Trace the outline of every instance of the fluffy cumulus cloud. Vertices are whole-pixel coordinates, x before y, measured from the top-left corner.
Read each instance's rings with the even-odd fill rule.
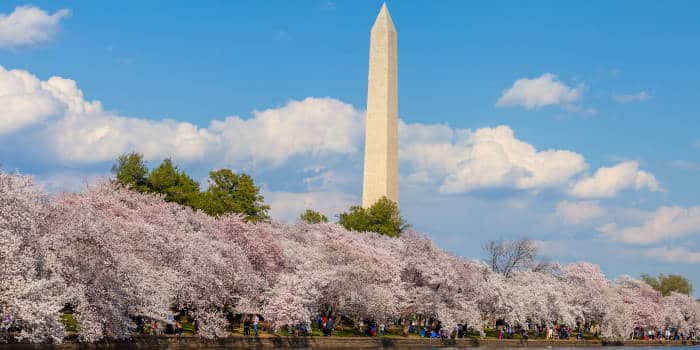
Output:
[[[604,215],[605,211],[597,201],[569,201],[565,200],[558,203],[556,207],[556,214],[566,223],[574,225],[580,224],[600,217]]]
[[[110,161],[121,153],[135,151],[142,152],[147,159],[160,159],[170,157],[186,162],[214,158],[227,164],[264,166],[268,164],[277,165],[297,155],[309,155],[347,154],[357,152],[362,132],[362,113],[345,103],[329,98],[308,98],[302,101],[292,101],[283,107],[253,112],[253,118],[245,119],[235,116],[213,121],[204,129],[192,124],[168,119],[154,120],[121,116],[104,109],[99,101],[87,101],[74,80],[57,77],[42,81],[27,71],[0,68],[0,134],[10,134],[24,128],[44,127],[34,133],[57,158],[70,163],[90,163]]]
[[[318,157],[332,154],[347,155],[360,151],[360,141],[363,134],[363,114],[350,105],[331,98],[308,98],[302,101],[292,101],[283,107],[253,112],[253,118],[245,120],[238,117],[230,117],[222,121],[211,122],[210,131],[220,137],[226,147],[236,151],[225,154],[229,162],[239,162],[249,157],[253,161],[260,161],[278,165],[294,156],[303,155]]]
[[[506,126],[500,126],[493,128],[482,128],[474,131],[465,129],[457,130],[442,125],[402,124],[400,129],[402,159],[411,165],[411,173],[408,177],[438,182],[440,193],[463,193],[479,189],[498,188],[506,188],[524,190],[535,190],[563,186],[574,176],[587,168],[584,158],[575,152],[563,150],[546,150],[540,151],[531,145],[516,138],[512,129]]]
[[[250,118],[234,116],[212,121],[205,127],[169,119],[157,120],[123,116],[105,109],[100,102],[87,99],[75,81],[60,77],[52,77],[44,81],[25,71],[0,68],[0,132],[6,145],[31,142],[33,149],[59,164],[75,167],[111,162],[121,153],[133,151],[142,153],[147,160],[157,161],[169,157],[182,164],[201,164],[208,167],[229,167],[260,172],[292,166],[296,173],[304,174],[297,187],[305,185],[307,190],[322,193],[357,186],[357,168],[346,165],[360,162],[363,147],[364,113],[351,105],[332,98],[309,98],[299,101],[290,101],[282,106],[253,112]],[[592,177],[585,177],[589,167],[582,155],[568,150],[549,149],[541,150],[518,138],[508,125],[476,129],[458,129],[439,124],[400,123],[401,175],[405,183],[423,187],[429,191],[447,194],[461,194],[484,190],[526,191],[535,194],[545,190],[553,190],[562,194],[585,198],[614,196],[626,188],[660,190],[659,185],[653,175],[639,168],[636,162],[625,162],[610,168],[600,168]],[[327,167],[310,173],[304,170],[319,164]],[[13,137],[21,137],[21,141],[13,141]]]
[[[584,198],[603,198],[615,196],[624,190],[632,188],[637,189],[647,189],[651,191],[661,191],[663,190],[655,176],[648,172],[639,169],[639,164],[635,161],[626,161],[611,167],[602,167],[597,170],[593,176],[582,179],[575,184],[571,190],[571,194],[577,197]]]
[[[672,248],[666,247],[662,247],[658,248],[653,248],[645,250],[645,255],[654,258],[664,261],[674,263],[678,263],[695,264],[700,263],[700,252],[694,251],[684,247],[676,247]]]
[[[552,188],[577,198],[606,198],[613,197],[628,189],[659,191],[663,190],[654,175],[639,168],[639,164],[634,161],[626,161],[613,166],[599,168],[591,177],[584,174],[589,167],[583,156],[575,152],[555,149],[539,150],[532,145],[517,138],[509,126],[488,127],[475,130],[451,128],[445,125],[408,124],[400,123],[400,155],[402,163],[407,165],[402,173],[408,182],[436,185],[440,192],[448,194],[465,193],[487,189],[505,189],[535,192]]]
[[[12,13],[8,14],[0,13],[0,48],[6,48],[13,49],[37,45],[49,41],[56,35],[60,28],[61,19],[62,20],[70,15],[69,9],[62,9],[50,14],[40,8],[32,6],[21,6],[14,9]]]
[[[58,116],[65,110],[65,106],[52,92],[51,81],[43,82],[33,75],[25,71],[17,70],[7,70],[0,66],[0,135],[7,134],[30,125],[42,123],[52,116]]]
[[[628,94],[613,94],[612,97],[613,100],[619,103],[625,103],[638,102],[645,101],[652,98],[652,95],[651,95],[645,91],[642,91],[638,93]]]
[[[522,107],[529,110],[538,109],[546,106],[555,105],[560,105],[568,108],[581,109],[574,106],[583,96],[584,85],[580,85],[573,87],[567,85],[560,81],[557,76],[550,73],[546,73],[541,76],[533,79],[523,78],[518,80],[508,89],[504,91],[496,104],[497,107]]]
[[[676,206],[662,206],[652,213],[639,225],[625,226],[621,226],[616,223],[610,223],[599,228],[599,230],[604,236],[627,243],[636,244],[649,244],[668,241],[693,235],[700,235],[700,206],[687,207],[687,208]]]

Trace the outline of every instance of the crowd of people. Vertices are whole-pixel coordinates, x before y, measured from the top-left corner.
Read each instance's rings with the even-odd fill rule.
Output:
[[[323,314],[319,314],[315,320],[316,326],[320,333],[324,336],[332,336],[335,326],[335,322],[333,318]],[[300,322],[295,325],[290,325],[288,328],[290,334],[297,336],[311,336],[313,333],[313,329],[310,321],[306,321],[304,322]]]
[[[637,327],[634,331],[634,338],[646,340],[673,340],[677,341],[682,340],[693,340],[700,339],[700,335],[692,331],[685,333],[677,329],[668,328],[664,329],[645,329],[642,327]]]
[[[177,319],[170,314],[165,320],[149,320],[142,317],[138,317],[134,319],[134,326],[130,330],[131,333],[155,336],[168,335],[182,336],[184,333],[184,328],[181,320]]]

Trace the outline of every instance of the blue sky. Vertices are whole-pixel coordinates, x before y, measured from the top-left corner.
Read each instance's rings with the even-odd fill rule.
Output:
[[[399,113],[402,120],[401,207],[409,222],[447,249],[466,256],[480,257],[482,244],[489,238],[528,236],[541,241],[546,254],[561,261],[588,260],[600,264],[608,274],[684,273],[700,288],[700,186],[700,121],[697,105],[700,95],[699,3],[691,1],[539,2],[389,1],[389,6],[399,37]],[[122,152],[134,150],[144,153],[153,165],[168,155],[203,183],[209,169],[225,166],[252,173],[261,185],[277,219],[292,220],[304,207],[312,206],[332,215],[360,200],[363,137],[362,122],[366,96],[369,31],[381,1],[208,1],[195,8],[190,2],[145,2],[35,1],[30,4],[13,0],[0,2],[0,160],[5,168],[34,174],[50,191],[73,190],[108,173],[113,159]]]

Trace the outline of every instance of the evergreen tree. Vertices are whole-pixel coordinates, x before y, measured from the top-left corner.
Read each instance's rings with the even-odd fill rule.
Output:
[[[264,204],[264,198],[260,193],[260,189],[255,185],[253,180],[248,174],[235,174],[229,169],[220,169],[209,173],[209,187],[202,197],[199,204],[199,208],[210,215],[216,216],[229,213],[238,213],[244,215],[245,221],[256,222],[269,218],[268,213],[270,207]]]
[[[159,166],[151,171],[147,179],[149,189],[154,192],[164,194],[166,201],[173,202],[192,207],[196,205],[199,200],[200,192],[199,184],[183,171],[174,166],[171,159],[165,159]]]
[[[129,187],[133,190],[140,192],[149,192],[149,187],[147,181],[148,170],[141,154],[133,152],[131,153],[125,153],[118,157],[117,163],[113,165],[112,170],[116,177],[117,182]]]
[[[217,216],[232,213],[242,214],[245,220],[251,222],[256,222],[270,218],[268,212],[270,207],[264,204],[264,199],[252,178],[246,174],[236,174],[227,168],[209,172],[209,188],[201,193],[199,184],[190,176],[173,164],[171,159],[166,159],[157,167],[149,172],[141,154],[132,152],[120,156],[112,169],[116,176],[116,181],[138,192],[163,194],[165,200],[198,209],[212,216]]]
[[[300,216],[300,220],[311,224],[324,223],[328,222],[328,220],[326,216],[317,211],[310,209],[305,210]]]
[[[400,214],[399,209],[397,204],[385,197],[384,196],[369,208],[363,208],[359,206],[352,206],[348,212],[339,215],[339,224],[349,230],[364,232],[375,232],[392,237],[398,237],[408,226]]]

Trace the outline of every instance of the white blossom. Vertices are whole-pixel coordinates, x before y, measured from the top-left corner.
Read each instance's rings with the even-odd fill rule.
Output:
[[[274,222],[246,223],[236,214],[216,218],[170,202],[158,196],[137,193],[105,180],[86,188],[83,192],[48,198],[26,175],[0,173],[0,294],[0,326],[8,326],[5,318],[21,329],[14,340],[60,343],[66,335],[61,319],[64,306],[72,310],[77,321],[79,340],[88,341],[131,338],[137,318],[165,322],[174,311],[184,312],[199,324],[198,336],[211,338],[228,336],[228,317],[237,314],[259,314],[276,328],[310,322],[321,313],[328,314],[339,322],[340,316],[355,321],[417,318],[439,322],[448,333],[460,324],[482,333],[499,319],[517,327],[537,324],[570,326],[599,324],[601,336],[608,338],[629,338],[636,327],[661,330],[668,326],[686,334],[700,331],[700,305],[689,296],[675,293],[665,297],[640,280],[624,275],[611,282],[594,263],[580,262],[553,269],[526,266],[504,274],[483,263],[449,254],[426,236],[410,231],[395,239],[369,232],[351,232],[334,223],[288,225]]]

